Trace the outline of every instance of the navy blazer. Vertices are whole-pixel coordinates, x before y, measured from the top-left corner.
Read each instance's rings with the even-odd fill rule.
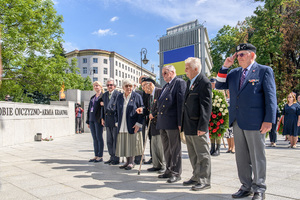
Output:
[[[102,115],[101,113],[103,112],[103,108],[100,104],[100,102],[104,101],[102,99],[103,94],[102,91],[98,100],[94,102],[94,108],[93,110],[95,114],[95,119],[96,117],[97,122],[101,124],[101,115]],[[89,119],[90,121],[89,117],[91,108],[92,104],[91,106],[91,100],[96,96],[94,95],[90,98],[90,102],[88,107],[87,116],[86,123],[89,124]]]
[[[175,77],[166,89],[166,91],[164,91],[165,85],[160,96],[157,101],[157,107],[158,105],[157,112],[158,116],[157,117],[157,124],[156,128],[159,129],[167,129],[171,130],[174,129],[178,129],[178,126],[181,126],[181,121],[182,107],[184,99],[184,96],[186,88],[186,83],[183,79]]]
[[[134,134],[134,129],[133,127],[137,122],[142,125],[143,123],[143,115],[139,115],[136,111],[137,108],[142,107],[143,107],[143,103],[141,95],[133,91],[132,90],[131,96],[128,103],[126,111],[126,119],[128,131],[128,133],[133,134]],[[122,121],[123,112],[124,100],[123,93],[121,93],[117,96],[116,105],[115,119],[117,124],[118,122],[118,131],[119,133],[120,129]],[[142,129],[138,130],[141,131],[141,130]]]
[[[102,97],[104,105],[104,110],[103,108],[104,113],[103,114],[103,118],[105,122],[105,127],[115,127],[115,121],[116,103],[117,97],[120,93],[119,91],[115,90],[114,90],[112,94],[110,100],[109,97],[109,91],[105,92]]]
[[[182,129],[186,135],[197,135],[197,131],[208,132],[209,122],[212,110],[212,86],[208,78],[204,74],[200,73],[195,80],[193,84],[189,90],[190,80],[188,81],[185,96],[185,101],[183,106],[182,119]]]
[[[228,73],[227,78],[226,75],[229,69],[220,69],[218,74],[216,86],[217,89],[229,89],[230,95],[229,120],[230,126],[236,120],[240,128],[244,130],[259,130],[263,122],[275,123],[276,115],[277,102],[276,95],[276,89],[274,75],[273,71],[270,67],[263,65],[254,62],[254,63],[247,75],[243,85],[239,91],[239,83],[242,71],[241,67],[233,69]]]

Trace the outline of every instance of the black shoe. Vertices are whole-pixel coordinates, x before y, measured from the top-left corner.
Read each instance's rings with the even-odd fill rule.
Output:
[[[191,180],[185,181],[183,182],[183,186],[186,186],[195,185],[199,182],[195,181],[194,181],[190,179]]]
[[[102,158],[98,160],[96,158],[94,162],[96,163],[101,162],[103,162],[103,158]]]
[[[239,191],[233,194],[232,193],[232,198],[242,198],[252,195],[252,192],[250,191],[245,191],[241,189]]]
[[[255,192],[253,196],[252,200],[261,200],[265,199],[265,193],[259,192]]]
[[[113,161],[108,165],[117,165],[121,162],[118,161]]]
[[[131,164],[129,165],[123,169],[127,170],[132,170],[133,167],[134,169],[134,165]]]
[[[222,145],[218,144],[217,145],[215,151],[212,155],[213,156],[219,156],[220,154],[220,146]]]
[[[114,161],[110,160],[112,159],[109,160],[103,163],[105,164],[109,164]]]
[[[180,176],[172,176],[166,181],[169,183],[174,183],[182,179],[181,178]]]
[[[211,185],[209,184],[201,184],[199,183],[193,186],[192,187],[191,189],[195,191],[205,190],[206,189],[210,189],[211,187]]]
[[[171,174],[162,174],[157,177],[159,178],[170,178],[171,176]]]
[[[151,157],[148,161],[144,162],[144,164],[152,164],[152,159]]]
[[[152,172],[161,170],[161,168],[157,168],[153,167],[152,168],[148,168],[147,171]]]
[[[126,168],[128,165],[129,164],[125,164],[121,166],[118,168],[122,169]]]
[[[93,162],[97,159],[91,159],[87,162]]]

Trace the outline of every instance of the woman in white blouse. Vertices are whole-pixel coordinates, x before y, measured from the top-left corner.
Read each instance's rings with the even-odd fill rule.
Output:
[[[121,157],[126,157],[127,161],[123,166],[120,166],[121,169],[131,170],[134,166],[133,161],[134,156],[142,155],[143,145],[143,138],[141,130],[143,122],[143,117],[136,112],[136,108],[143,107],[143,103],[142,98],[139,94],[133,91],[133,86],[134,84],[132,80],[128,79],[123,79],[122,85],[124,92],[118,95],[116,103],[116,125],[118,128],[118,133],[116,151],[116,156]]]

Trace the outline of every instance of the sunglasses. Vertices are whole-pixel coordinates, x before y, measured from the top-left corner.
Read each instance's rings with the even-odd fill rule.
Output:
[[[246,55],[246,54],[250,54],[248,53],[239,53],[241,54],[237,54],[237,58],[240,57],[242,57]]]
[[[126,85],[123,87],[128,88],[134,87],[131,85]]]
[[[115,86],[112,84],[107,84],[107,87],[111,86]]]

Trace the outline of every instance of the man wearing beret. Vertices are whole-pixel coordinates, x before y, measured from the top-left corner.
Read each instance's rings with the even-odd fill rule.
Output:
[[[147,108],[139,108],[137,109],[137,113],[142,114],[149,116],[150,121],[151,119],[149,130],[149,135],[151,135],[151,140],[150,144],[151,146],[150,150],[152,154],[152,161],[153,167],[147,169],[147,171],[151,172],[158,171],[159,173],[163,173],[164,171],[165,166],[164,157],[164,153],[161,138],[160,133],[158,129],[156,129],[157,119],[157,100],[160,94],[162,89],[160,88],[155,87],[155,81],[151,78],[147,77],[142,80],[142,84],[144,85],[143,90],[144,88],[145,93],[150,95],[148,102],[145,103],[148,105]]]
[[[256,58],[256,47],[248,43],[244,43],[236,46],[236,52],[232,57],[228,57],[219,71],[217,78],[216,89],[229,89],[230,93],[230,100],[229,121],[230,125],[233,125],[234,139],[236,146],[236,160],[239,178],[242,185],[237,193],[231,195],[234,198],[241,198],[254,194],[252,200],[265,199],[266,183],[265,184],[266,175],[265,138],[265,133],[271,130],[273,122],[275,124],[277,103],[276,98],[276,89],[273,71],[270,67],[258,64],[255,60]],[[227,74],[229,68],[234,62],[236,57],[240,67],[233,69]]]

